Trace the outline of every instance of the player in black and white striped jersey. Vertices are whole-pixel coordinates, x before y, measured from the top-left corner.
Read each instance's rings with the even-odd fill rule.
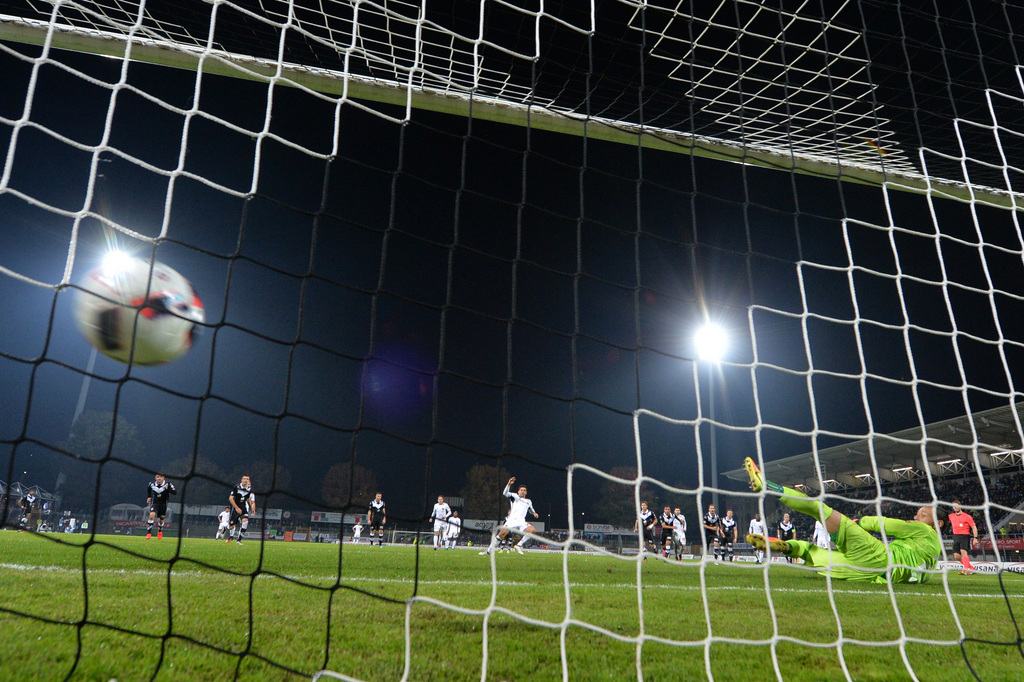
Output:
[[[229,503],[231,514],[229,525],[229,536],[226,540],[229,544],[233,536],[236,540],[237,544],[241,544],[247,527],[250,515],[255,513],[255,496],[251,489],[251,481],[250,476],[244,475],[237,486],[233,489],[229,496]]]
[[[656,514],[648,508],[648,503],[645,501],[641,503],[641,508],[637,519],[634,524],[634,532],[642,532],[642,540],[640,550],[641,554],[647,551],[649,546],[656,553],[654,534],[654,528],[657,524],[658,519]]]
[[[36,489],[32,488],[18,500],[21,511],[21,516],[19,520],[19,532],[30,530],[34,531],[35,527],[31,522],[37,501]]]
[[[386,505],[382,498],[382,492],[377,492],[374,498],[369,504],[367,517],[369,528],[369,542],[372,547],[374,536],[374,531],[376,531],[379,547],[383,545],[384,532],[383,528],[386,523]]]
[[[155,520],[158,522],[157,539],[162,539],[169,495],[176,494],[175,486],[165,479],[164,475],[157,473],[154,481],[149,483],[147,487],[147,504],[150,508],[148,520],[146,539],[151,539]]]
[[[717,513],[714,505],[709,505],[707,513],[704,515],[702,520],[704,532],[704,556],[708,559],[708,551],[711,550],[716,561],[719,559],[721,533],[721,519]]]
[[[722,531],[722,559],[731,562],[735,560],[734,547],[738,537],[738,533],[737,522],[733,515],[733,510],[728,509],[725,517],[722,518],[720,523]]]
[[[785,541],[797,539],[794,525],[791,521],[790,514],[785,513],[778,525],[778,539]],[[793,563],[792,557],[785,556],[787,563]]]
[[[675,516],[670,506],[666,504],[659,519],[661,530],[660,538],[663,552],[663,556],[667,558],[672,547],[674,529],[675,525]]]

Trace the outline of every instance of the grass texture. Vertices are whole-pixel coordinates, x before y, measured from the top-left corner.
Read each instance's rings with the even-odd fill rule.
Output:
[[[0,679],[68,680],[300,680],[304,679],[415,680],[765,680],[909,680],[1017,680],[1024,666],[1019,622],[1024,614],[1024,575],[937,576],[928,584],[893,586],[832,583],[797,566],[720,565],[554,552],[479,556],[473,548],[448,551],[402,546],[389,547],[247,541],[243,546],[214,540],[74,535],[40,535],[2,531],[0,547]]]

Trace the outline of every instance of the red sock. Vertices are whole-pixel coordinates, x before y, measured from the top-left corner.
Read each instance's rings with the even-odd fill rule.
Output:
[[[965,570],[974,570],[974,568],[970,561],[969,556],[965,553],[961,555],[961,562]]]

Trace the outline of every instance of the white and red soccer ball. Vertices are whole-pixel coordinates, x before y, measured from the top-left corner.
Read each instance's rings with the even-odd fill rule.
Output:
[[[91,345],[110,358],[127,364],[130,356],[133,364],[152,365],[170,362],[184,355],[190,350],[199,325],[204,322],[204,307],[189,281],[175,270],[159,262],[153,263],[125,255],[116,255],[87,273],[74,297],[74,316],[79,330]]]

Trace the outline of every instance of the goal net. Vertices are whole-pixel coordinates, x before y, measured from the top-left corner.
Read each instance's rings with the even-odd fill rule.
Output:
[[[75,602],[53,607],[0,595],[0,629],[29,633],[44,645],[17,651],[18,672],[130,676],[112,650],[136,652],[143,674],[296,679],[1007,677],[1022,664],[1020,551],[1024,550],[1021,390],[1015,386],[1024,362],[1024,7],[1011,1],[0,0],[0,521],[17,529],[25,490],[47,491],[37,511],[87,522],[85,539],[0,533],[13,544],[0,566],[0,581],[45,566]],[[936,505],[943,518],[956,500],[976,523],[975,569],[982,574],[966,588],[954,560],[950,535],[928,582],[862,585],[814,574],[769,552],[766,564],[742,541],[756,514],[774,536],[788,511],[800,540],[810,540],[814,520],[782,505],[776,491],[751,492],[741,464],[751,456],[770,479],[853,516],[911,519],[920,505]],[[74,300],[86,276],[111,249],[148,263],[154,278],[130,316],[137,331],[151,319],[159,262],[181,273],[194,287],[205,312],[186,355],[162,365],[117,362],[95,352],[76,330]],[[245,535],[251,553],[205,554],[229,490],[250,474],[258,508]],[[111,510],[143,503],[146,481],[163,472],[177,487],[162,546],[146,543]],[[477,556],[526,484],[536,532],[527,533],[527,554]],[[440,493],[466,520],[458,552],[431,552],[430,512]],[[686,517],[685,541],[657,528],[648,550],[637,518],[643,507]],[[736,543],[717,548],[702,519],[711,505],[736,522]],[[296,554],[278,552],[312,527],[321,539],[351,538],[351,525],[366,525],[361,537],[395,542],[308,542]],[[380,535],[371,534],[366,504],[381,490],[388,510]],[[159,616],[135,616],[127,604],[135,593],[156,594]],[[229,637],[217,609],[201,607],[225,597],[238,607]],[[136,589],[131,597],[105,583],[130,572],[146,589]],[[722,332],[710,349],[698,349],[697,329],[713,323]],[[295,614],[279,614],[271,603],[294,603]]]

